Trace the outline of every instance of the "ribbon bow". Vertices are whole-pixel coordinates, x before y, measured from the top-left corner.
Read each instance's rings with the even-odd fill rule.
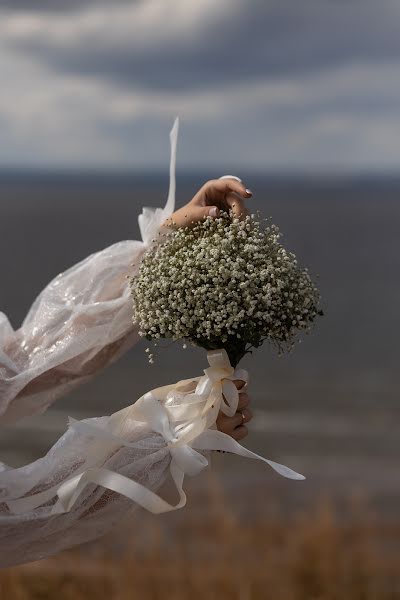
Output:
[[[305,477],[285,466],[258,455],[245,448],[226,434],[210,427],[215,425],[215,419],[220,409],[229,416],[236,412],[239,396],[233,380],[240,379],[247,383],[248,373],[242,369],[233,369],[224,349],[207,352],[209,368],[205,369],[203,377],[184,381],[148,392],[133,405],[111,415],[107,429],[70,418],[70,427],[95,437],[80,473],[61,484],[34,495],[7,501],[9,509],[16,514],[27,512],[58,496],[58,500],[51,509],[51,515],[70,511],[87,483],[93,483],[121,494],[153,513],[163,513],[182,508],[186,503],[186,495],[183,489],[184,475],[194,476],[208,466],[208,460],[198,450],[223,450],[247,457],[262,460],[284,477],[301,480]],[[129,434],[131,419],[147,424],[149,429],[162,435],[171,455],[170,472],[179,494],[178,504],[172,505],[141,484],[115,472],[99,466],[114,451],[122,446],[131,447],[135,446],[126,439]],[[179,391],[189,382],[198,382],[193,393],[183,393]]]
[[[236,413],[239,399],[239,393],[232,380],[242,380],[246,387],[248,380],[248,374],[246,370],[242,369],[234,369],[230,364],[228,356],[224,349],[208,351],[207,356],[210,367],[204,370],[205,376],[199,384],[199,388],[196,393],[202,394],[203,386],[206,394],[210,389],[208,401],[205,405],[202,413],[203,415],[207,412],[214,401],[216,401],[220,410],[228,416],[232,416]]]

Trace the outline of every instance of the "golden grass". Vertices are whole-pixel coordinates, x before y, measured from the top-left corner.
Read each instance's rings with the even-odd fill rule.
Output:
[[[163,517],[155,517],[142,513],[131,534],[124,528],[124,542],[119,531],[96,543],[65,552],[51,559],[0,571],[0,600],[81,600],[85,599],[108,600],[226,600],[392,600],[400,598],[400,522],[387,524],[373,517],[356,504],[344,518],[338,516],[330,502],[322,501],[307,514],[297,514],[287,519],[269,514],[261,515],[252,522],[240,520],[231,510],[224,510],[224,498],[215,479],[208,491],[209,508],[201,518],[186,510],[175,513],[172,539],[163,528]]]

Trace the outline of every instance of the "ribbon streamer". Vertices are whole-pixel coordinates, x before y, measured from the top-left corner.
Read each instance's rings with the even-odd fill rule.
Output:
[[[169,135],[171,148],[169,174],[169,191],[167,200],[164,208],[144,207],[138,218],[138,222],[141,236],[145,246],[149,246],[153,240],[157,237],[160,228],[165,220],[173,214],[175,206],[176,176],[175,177],[177,144],[179,129],[179,117],[176,117],[172,128]]]
[[[207,358],[210,366],[204,372],[204,376],[155,389],[141,397],[135,404],[111,415],[106,429],[90,424],[70,419],[70,427],[94,437],[93,445],[89,456],[85,456],[85,463],[80,472],[62,483],[40,493],[6,501],[10,511],[16,514],[26,513],[44,504],[57,496],[58,500],[51,509],[51,515],[70,511],[87,484],[95,484],[123,495],[153,513],[157,514],[176,510],[186,505],[186,498],[183,485],[185,475],[194,476],[208,466],[208,461],[198,450],[222,450],[265,462],[281,475],[287,478],[301,480],[304,476],[283,465],[267,459],[245,448],[226,434],[212,428],[220,410],[229,415],[235,414],[239,399],[239,393],[233,381],[240,378],[247,385],[248,373],[242,369],[233,369],[225,349],[208,351]],[[172,505],[144,486],[116,472],[106,469],[102,465],[115,450],[123,446],[130,447],[129,436],[138,422],[147,425],[150,430],[158,433],[163,437],[171,455],[170,472],[179,495],[179,503]]]

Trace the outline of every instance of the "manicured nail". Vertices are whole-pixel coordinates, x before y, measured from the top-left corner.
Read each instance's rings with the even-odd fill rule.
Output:
[[[216,217],[218,214],[218,208],[216,207],[211,207],[209,210],[209,215],[212,217]]]
[[[253,194],[251,190],[247,188],[245,189],[247,190],[245,190],[248,195],[252,195]]]

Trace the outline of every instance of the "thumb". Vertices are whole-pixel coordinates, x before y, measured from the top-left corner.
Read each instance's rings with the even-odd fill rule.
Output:
[[[195,204],[189,203],[189,204],[175,212],[166,224],[173,221],[176,227],[181,227],[190,226],[199,221],[204,220],[208,215],[214,218],[219,215],[219,211],[218,207],[214,206],[198,206]]]
[[[193,206],[190,211],[191,217],[191,221],[199,221],[209,216],[213,218],[218,217],[220,212],[218,206]]]

